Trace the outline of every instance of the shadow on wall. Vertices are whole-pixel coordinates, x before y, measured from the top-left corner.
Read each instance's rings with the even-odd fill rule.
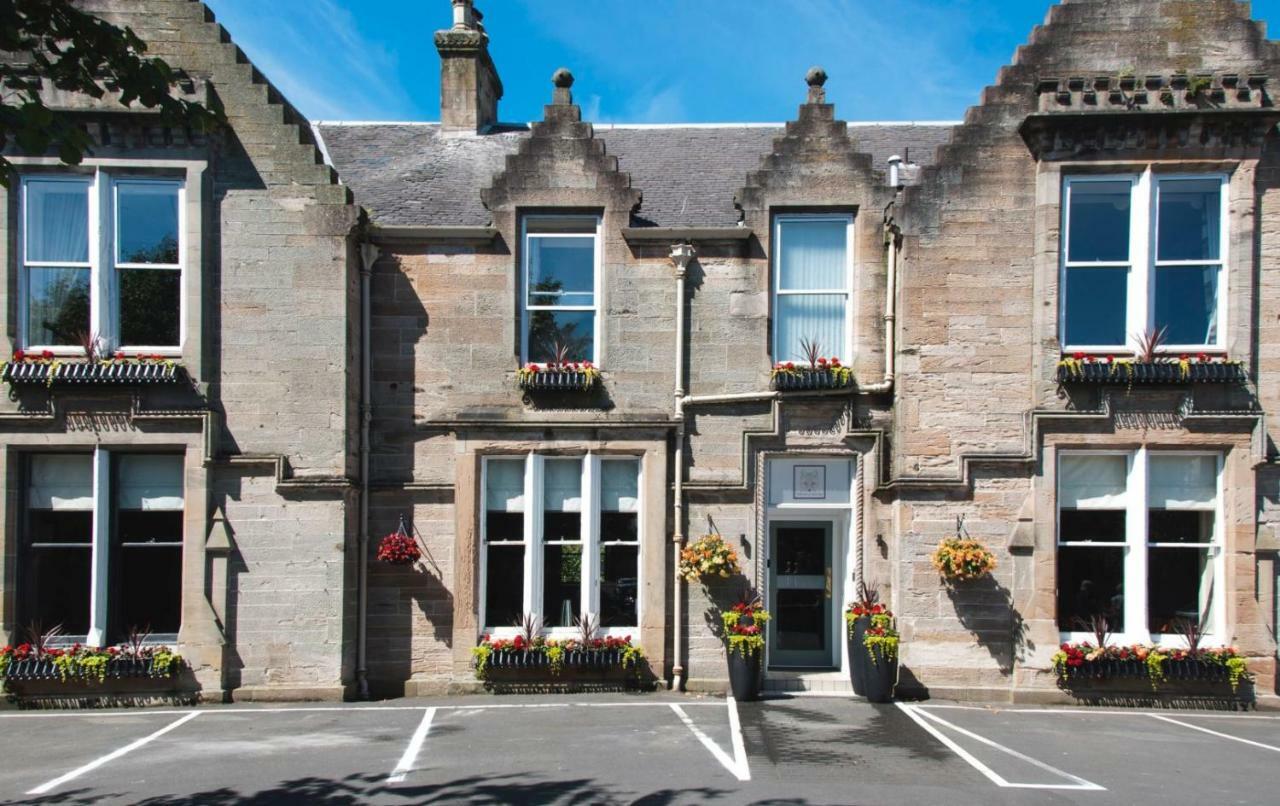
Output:
[[[182,796],[162,796],[134,801],[145,806],[264,806],[268,804],[354,804],[374,801],[422,804],[451,803],[569,803],[628,802],[651,805],[716,800],[730,795],[729,791],[703,787],[676,789],[656,789],[637,798],[633,792],[620,791],[608,782],[585,777],[558,781],[541,780],[538,773],[520,772],[503,775],[468,776],[433,785],[387,785],[385,774],[355,774],[340,778],[306,777],[282,781],[278,786],[253,791],[231,785]],[[25,802],[43,804],[93,804],[114,796],[98,790],[81,789],[57,793]]]
[[[425,621],[429,627],[432,640],[451,651],[445,653],[451,656],[453,619],[453,594],[445,585],[442,570],[428,543],[410,520],[414,503],[435,503],[442,493],[426,492],[430,500],[421,501],[424,492],[418,491],[412,501],[403,493],[375,496],[371,517],[368,618],[368,673],[371,691],[376,697],[396,697],[404,695],[406,681],[422,670],[414,668],[414,637]],[[407,526],[422,553],[421,559],[409,566],[392,565],[375,560],[378,543],[391,529],[386,525],[396,523],[400,513],[405,513]]]
[[[1011,675],[1015,660],[1022,660],[1028,651],[1036,647],[1027,637],[1028,629],[1019,611],[1015,608],[1012,593],[988,574],[978,580],[946,585],[946,592],[953,604],[959,621],[990,654],[997,663],[1002,674]]]

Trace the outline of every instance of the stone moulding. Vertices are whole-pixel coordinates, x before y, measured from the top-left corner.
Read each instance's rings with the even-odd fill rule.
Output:
[[[1129,111],[1081,111],[1076,109],[1060,112],[1031,114],[1019,126],[1019,133],[1036,159],[1074,159],[1084,155],[1101,152],[1149,151],[1199,153],[1232,149],[1256,150],[1261,148],[1269,131],[1280,121],[1280,111],[1271,108],[1137,110]]]
[[[1245,383],[1248,376],[1243,364],[1238,362],[1182,364],[1178,362],[1156,363],[1107,363],[1103,362],[1083,363],[1060,364],[1057,369],[1057,380],[1059,384],[1127,385],[1134,384]]]
[[[100,385],[111,386],[166,384],[180,383],[186,373],[181,365],[171,362],[109,362],[91,363],[85,362],[65,363],[51,362],[9,362],[5,364],[0,379],[12,385],[42,385],[51,386],[74,385]]]
[[[774,371],[771,377],[770,388],[776,391],[806,391],[851,388],[856,384],[850,371],[835,371],[825,368],[806,368]]]

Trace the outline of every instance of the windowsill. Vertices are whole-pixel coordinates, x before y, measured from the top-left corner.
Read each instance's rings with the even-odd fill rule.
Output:
[[[560,641],[580,638],[580,631],[572,627],[555,627],[544,629],[540,636],[545,639],[551,639]],[[593,638],[601,638],[610,637],[615,638],[636,637],[640,628],[636,627],[613,627],[599,628]],[[480,633],[489,635],[491,639],[512,639],[521,634],[522,630],[516,627],[501,627],[499,628],[484,628]]]
[[[1171,634],[1138,634],[1134,635],[1119,633],[1109,636],[1107,646],[1126,647],[1136,645],[1154,646],[1165,649],[1189,649],[1189,644],[1183,636]],[[1082,643],[1087,642],[1093,645],[1096,637],[1093,633],[1077,632],[1060,632],[1060,643]],[[1217,648],[1228,644],[1218,640],[1216,633],[1204,633],[1200,642],[1201,649]]]

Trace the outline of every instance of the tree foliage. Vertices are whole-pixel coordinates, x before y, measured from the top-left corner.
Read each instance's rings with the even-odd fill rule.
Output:
[[[0,0],[0,150],[11,142],[26,154],[43,154],[53,148],[64,163],[77,165],[92,146],[90,135],[70,116],[56,113],[45,105],[40,92],[44,80],[61,90],[102,98],[107,91],[118,92],[121,105],[137,104],[157,112],[163,125],[188,126],[198,131],[208,131],[226,121],[221,110],[174,96],[171,91],[179,76],[167,63],[156,57],[145,56],[146,44],[128,27],[121,28],[75,7],[72,0]],[[13,176],[13,165],[0,153],[0,183],[7,187]]]

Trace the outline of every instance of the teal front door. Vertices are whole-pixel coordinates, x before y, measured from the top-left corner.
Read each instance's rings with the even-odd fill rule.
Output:
[[[769,668],[833,669],[837,666],[832,637],[832,549],[833,531],[831,522],[775,522],[770,525],[770,548],[768,570],[769,602],[773,617],[769,624]]]

